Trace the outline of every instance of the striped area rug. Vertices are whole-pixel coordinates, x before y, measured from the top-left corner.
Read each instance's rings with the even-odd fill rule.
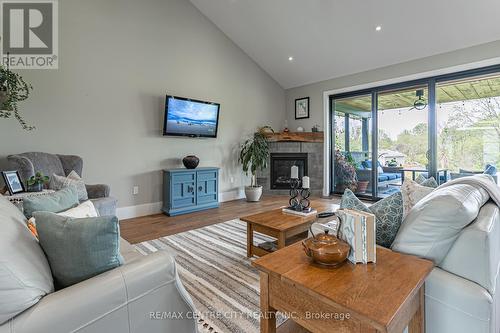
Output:
[[[200,315],[200,331],[215,333],[235,332],[240,333],[259,333],[259,280],[258,271],[251,266],[251,262],[246,256],[246,223],[238,219],[144,242],[134,245],[144,256],[160,249],[166,249],[175,253],[179,275],[186,289],[191,296]],[[271,240],[268,237],[255,233],[254,242],[258,243]],[[281,324],[286,319],[278,314],[277,325]]]

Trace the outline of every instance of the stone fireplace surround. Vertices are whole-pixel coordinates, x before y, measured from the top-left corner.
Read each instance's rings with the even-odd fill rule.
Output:
[[[323,191],[323,142],[295,142],[279,141],[277,142],[269,142],[270,153],[307,153],[308,163],[307,167],[310,180],[311,191],[312,195],[321,196]],[[263,171],[258,171],[257,176],[257,180],[258,184],[263,186],[263,190],[265,194],[288,195],[290,190],[282,189],[271,189],[271,184],[270,159],[268,162],[268,167]]]

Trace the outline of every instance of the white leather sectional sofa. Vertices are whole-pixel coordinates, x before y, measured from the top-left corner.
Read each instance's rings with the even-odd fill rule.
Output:
[[[125,260],[124,265],[69,287],[54,292],[52,278],[49,265],[43,252],[36,239],[27,228],[24,215],[6,199],[0,196],[0,333],[29,333],[108,332],[151,333],[158,332],[195,333],[197,329],[193,303],[178,278],[175,261],[169,253],[162,251],[143,257],[125,240],[121,240],[121,252]],[[176,317],[168,313],[183,314],[183,318],[171,319]]]

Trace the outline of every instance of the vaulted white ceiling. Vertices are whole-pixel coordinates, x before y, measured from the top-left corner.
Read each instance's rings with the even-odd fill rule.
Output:
[[[422,0],[418,1],[400,0],[189,0],[266,71],[285,88],[293,87],[416,59],[472,46],[500,39],[500,0]],[[383,28],[378,32],[374,29],[379,25]],[[291,55],[295,60],[289,61]]]

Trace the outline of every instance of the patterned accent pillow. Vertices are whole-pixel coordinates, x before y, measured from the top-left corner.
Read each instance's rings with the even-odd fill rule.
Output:
[[[434,177],[431,177],[419,184],[426,187],[434,188],[437,188],[439,186],[437,182]]]
[[[410,210],[422,199],[433,191],[434,191],[434,187],[430,187],[422,185],[420,185],[415,181],[410,180],[406,178],[401,187],[401,191],[403,202],[403,220],[407,216]],[[435,181],[432,177],[431,179],[435,182]]]
[[[375,203],[369,207],[359,200],[352,191],[347,189],[341,199],[340,208],[354,209],[374,214],[376,218],[376,243],[381,246],[389,248],[394,240],[401,224],[403,219],[403,202],[401,192],[397,192]]]
[[[434,177],[426,178],[423,174],[419,174],[419,175],[415,180],[416,183],[423,186],[429,187],[436,188],[439,186],[437,182]]]
[[[416,178],[414,181],[418,184],[422,184],[423,182],[427,180],[427,179],[421,172]]]
[[[60,190],[67,187],[71,186],[75,186],[77,190],[78,198],[80,202],[88,200],[88,195],[85,184],[81,177],[73,170],[67,177],[57,175],[53,174],[51,178],[49,187],[54,190]]]

